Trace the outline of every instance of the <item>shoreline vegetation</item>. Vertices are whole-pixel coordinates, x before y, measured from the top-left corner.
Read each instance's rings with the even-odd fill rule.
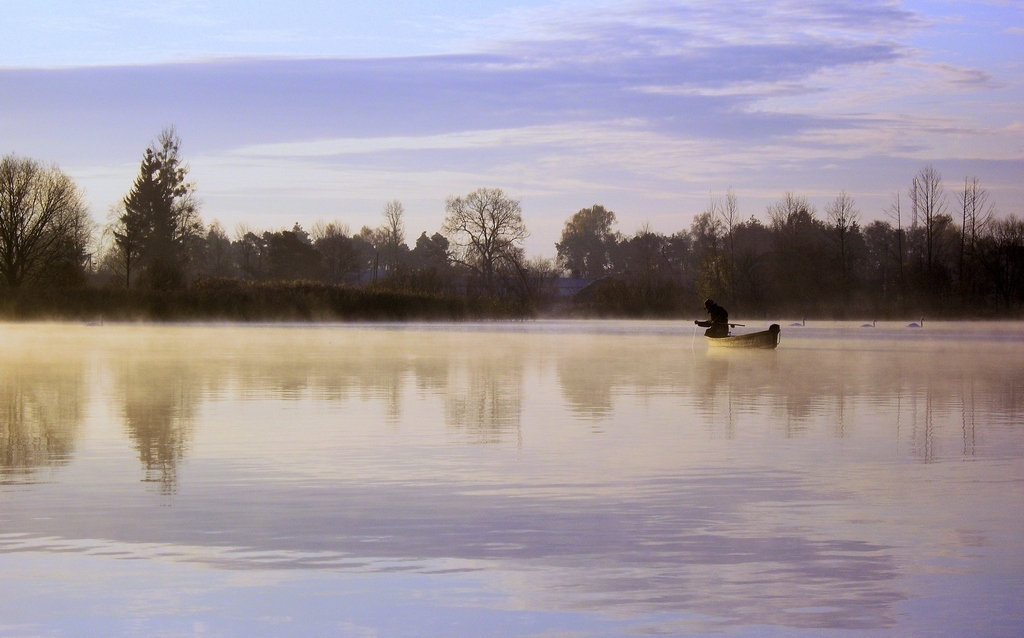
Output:
[[[701,317],[698,311],[682,306],[653,310],[628,306],[620,307],[613,303],[566,300],[543,307],[522,305],[515,300],[418,293],[304,281],[278,281],[256,282],[228,279],[199,280],[187,289],[164,291],[99,288],[49,289],[0,293],[0,322],[28,322],[45,321],[95,323],[273,322],[290,323],[343,322],[434,322],[611,319],[688,320]],[[739,315],[731,318],[743,322],[800,318],[810,321],[862,321],[867,315],[810,312],[803,315]],[[926,314],[931,321],[1020,320],[1022,315],[1011,313],[962,313]],[[879,321],[917,321],[921,315],[901,313],[871,315]]]
[[[804,197],[788,191],[758,216],[743,217],[735,191],[713,198],[688,228],[664,235],[645,224],[629,235],[616,230],[616,214],[598,203],[567,218],[553,259],[527,258],[522,243],[529,235],[519,202],[497,188],[447,198],[442,228],[407,243],[403,205],[397,199],[384,204],[381,226],[352,232],[343,221],[318,222],[309,229],[256,230],[241,223],[230,237],[217,221],[203,223],[195,184],[189,181],[177,134],[169,127],[145,150],[136,179],[102,226],[94,222],[78,186],[59,168],[12,155],[0,158],[0,320],[135,321],[443,321],[548,318],[702,318],[703,299],[711,298],[728,308],[733,319],[750,321],[782,317],[817,320],[1012,319],[1024,317],[1024,219],[997,212],[977,177],[969,177],[949,193],[933,166],[924,166],[879,218],[863,225],[855,200],[843,191],[819,213]]]

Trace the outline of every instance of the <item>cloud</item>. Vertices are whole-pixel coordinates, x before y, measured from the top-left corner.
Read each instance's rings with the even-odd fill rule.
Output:
[[[144,127],[148,138],[162,123],[175,122],[205,148],[229,148],[249,144],[338,137],[428,136],[469,131],[620,120],[644,120],[652,130],[711,139],[746,139],[791,134],[818,123],[812,117],[756,112],[748,108],[759,98],[782,91],[800,91],[802,82],[822,70],[896,61],[903,55],[897,43],[882,40],[800,33],[774,42],[715,32],[714,37],[682,21],[694,8],[682,5],[660,26],[652,25],[653,16],[664,17],[668,9],[644,5],[628,15],[580,25],[556,38],[504,42],[478,53],[379,59],[242,59],[128,67],[0,71],[0,98],[6,106],[0,133],[14,140],[49,129],[103,130],[108,137]],[[845,14],[818,22],[844,24]]]
[[[165,124],[177,125],[210,206],[207,215],[229,219],[220,203],[241,217],[259,211],[287,208],[290,201],[324,199],[321,215],[399,196],[428,210],[447,195],[485,184],[510,188],[518,195],[558,198],[557,205],[591,193],[627,193],[649,211],[665,210],[685,192],[758,182],[800,188],[791,175],[804,179],[825,164],[880,157],[981,157],[1006,161],[1020,158],[1021,134],[990,135],[1011,124],[980,97],[1003,85],[990,71],[909,46],[910,35],[931,25],[930,19],[890,2],[782,2],[635,3],[518,11],[468,25],[461,52],[389,58],[237,58],[136,66],[0,70],[0,137],[6,148],[109,177],[88,185],[102,211],[128,186],[142,149]],[[286,30],[242,34],[256,38],[288,38]],[[125,173],[117,187],[110,166]]]

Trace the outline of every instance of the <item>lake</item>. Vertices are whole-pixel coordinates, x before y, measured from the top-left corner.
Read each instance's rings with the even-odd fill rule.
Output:
[[[710,350],[685,322],[553,322],[437,325],[112,325],[8,324],[0,326],[0,636],[618,636],[631,634],[757,636],[1021,636],[1024,625],[1024,323],[933,323],[915,331],[900,323],[824,323],[784,328],[777,351]]]

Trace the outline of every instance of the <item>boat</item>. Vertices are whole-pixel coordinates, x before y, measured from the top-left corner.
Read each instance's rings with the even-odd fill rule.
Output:
[[[709,347],[720,347],[766,349],[774,349],[779,345],[781,328],[778,324],[773,324],[766,330],[753,333],[720,337],[713,337],[705,336]]]

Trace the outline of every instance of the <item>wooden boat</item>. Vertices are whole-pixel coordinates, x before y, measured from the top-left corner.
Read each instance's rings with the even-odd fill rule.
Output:
[[[710,347],[752,348],[757,349],[773,349],[778,346],[780,339],[780,326],[777,324],[772,324],[768,330],[753,333],[738,335],[732,335],[721,337],[705,337]]]

